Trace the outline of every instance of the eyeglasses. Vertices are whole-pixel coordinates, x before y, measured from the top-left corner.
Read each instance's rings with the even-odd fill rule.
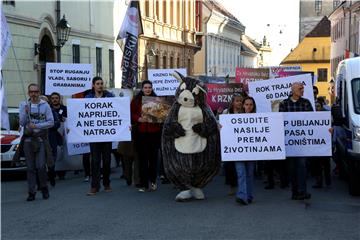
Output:
[[[36,90],[32,91],[29,91],[29,93],[39,93],[39,90],[34,91]]]

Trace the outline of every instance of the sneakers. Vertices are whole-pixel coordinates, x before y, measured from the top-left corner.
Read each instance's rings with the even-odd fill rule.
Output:
[[[49,197],[49,192],[47,187],[45,188],[43,188],[42,191],[42,195],[43,199],[48,199]]]
[[[88,191],[87,196],[95,196],[98,191],[98,189],[96,188],[91,188],[89,192]]]
[[[83,181],[85,182],[89,182],[90,178],[89,176],[86,176]]]
[[[236,198],[236,202],[243,205],[248,205],[248,202],[245,200],[240,198]]]
[[[138,192],[143,193],[147,190],[144,188],[140,188],[139,187]]]
[[[34,201],[35,199],[35,197],[36,193],[33,193],[29,192],[29,194],[26,200],[27,201]]]
[[[104,189],[105,192],[112,192],[112,188],[109,186],[105,186]]]
[[[157,184],[155,183],[150,183],[150,191],[156,191],[157,189]]]

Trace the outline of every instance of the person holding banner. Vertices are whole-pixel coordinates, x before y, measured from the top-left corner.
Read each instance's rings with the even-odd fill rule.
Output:
[[[289,174],[291,179],[292,191],[292,200],[302,200],[311,198],[311,194],[307,192],[306,175],[307,175],[306,164],[306,157],[289,157],[287,159],[289,164],[290,172]],[[313,111],[313,108],[309,100],[302,97],[304,93],[304,87],[303,83],[299,82],[294,82],[291,87],[291,95],[286,99],[281,102],[279,106],[279,112],[302,112]]]
[[[139,173],[140,181],[138,192],[144,192],[149,189],[149,185],[151,191],[155,191],[157,188],[156,180],[157,176],[157,164],[159,148],[160,148],[161,132],[162,129],[160,123],[151,123],[147,122],[141,117],[142,101],[142,96],[156,96],[153,90],[152,82],[148,80],[142,81],[142,88],[140,92],[135,96],[131,103],[131,114],[133,137],[134,135],[135,148],[138,154],[139,164]]]
[[[237,182],[238,177],[236,171],[235,164],[236,163],[232,161],[228,161],[223,163],[224,170],[225,176],[225,183],[226,185],[230,185],[230,189],[228,195],[232,196],[233,194],[234,196],[237,191],[238,185],[238,180]],[[223,111],[222,110],[222,114],[233,114],[242,113],[244,112],[243,107],[243,97],[242,95],[238,93],[234,93],[231,99],[231,101],[228,108]]]
[[[28,93],[30,100],[25,104],[21,104],[19,116],[20,120],[20,125],[24,127],[23,146],[27,167],[28,195],[27,201],[31,201],[35,200],[36,188],[36,176],[38,173],[39,181],[39,187],[41,190],[43,199],[49,199],[49,193],[47,185],[46,158],[47,151],[46,150],[48,138],[48,129],[54,125],[54,118],[49,104],[45,101],[40,99],[40,93],[39,86],[33,83],[28,86]],[[47,157],[51,157],[51,154]]]
[[[105,192],[110,192],[113,190],[110,186],[110,166],[111,160],[112,142],[96,142],[90,143],[91,163],[91,170],[92,174],[91,183],[91,188],[87,195],[92,196],[96,195],[100,188],[100,181],[101,175],[100,171],[101,163],[102,161],[103,173],[103,183]],[[105,90],[104,89],[104,83],[102,77],[97,76],[92,79],[92,91],[87,94],[84,98],[105,98],[114,97],[114,94]]]
[[[253,193],[254,177],[254,173],[255,161],[235,161],[235,165],[237,176],[238,190],[236,193],[236,202],[237,202],[243,205],[247,205],[253,201]],[[254,98],[248,96],[243,99],[242,104],[245,113],[256,113],[256,104]]]

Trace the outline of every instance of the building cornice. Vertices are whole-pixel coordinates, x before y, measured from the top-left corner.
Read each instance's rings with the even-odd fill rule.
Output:
[[[330,65],[330,59],[328,60],[290,60],[281,62],[281,64],[301,64],[305,63],[308,64],[315,63],[313,64],[322,63],[329,63]]]
[[[224,40],[231,42],[235,44],[241,45],[241,41],[236,41],[232,39],[216,34],[212,33],[208,33],[204,35],[206,35],[206,37],[210,37],[209,36],[218,38]]]
[[[7,22],[13,24],[25,26],[40,29],[42,23],[45,22],[49,22],[47,18],[46,18],[42,21],[22,16],[7,14],[5,14],[7,19]],[[115,37],[105,35],[101,34],[87,32],[71,28],[70,36],[75,37],[81,37],[89,39],[101,41],[105,41],[113,43],[115,39]],[[54,34],[56,34],[55,29],[51,29]],[[49,26],[52,26],[51,22]]]

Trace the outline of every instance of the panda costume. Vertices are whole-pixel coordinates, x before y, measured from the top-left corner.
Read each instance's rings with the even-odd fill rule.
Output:
[[[220,167],[220,151],[219,132],[217,122],[211,110],[206,102],[206,92],[204,86],[201,86],[201,82],[195,79],[183,76],[176,71],[173,76],[181,82],[176,91],[175,96],[176,100],[172,107],[168,116],[164,123],[162,137],[162,148],[164,167],[166,175],[170,181],[178,187],[181,191],[175,198],[176,201],[185,201],[193,198],[200,200],[205,198],[202,188],[216,175]]]

